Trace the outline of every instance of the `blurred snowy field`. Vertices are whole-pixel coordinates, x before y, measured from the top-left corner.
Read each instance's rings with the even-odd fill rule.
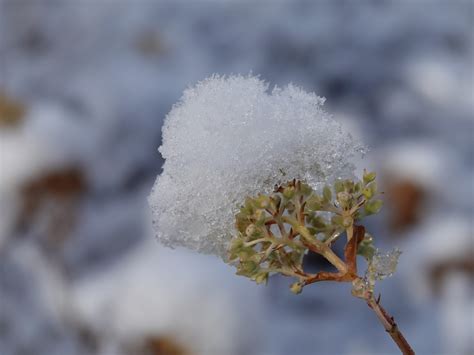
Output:
[[[402,248],[400,271],[379,286],[385,307],[391,310],[418,354],[471,354],[474,350],[472,280],[473,275],[474,127],[474,3],[468,0],[356,1],[262,1],[0,0],[0,354],[5,355],[146,355],[224,355],[397,354],[396,348],[363,303],[351,298],[345,285],[318,284],[296,297],[288,292],[288,280],[274,277],[266,288],[234,275],[234,270],[215,258],[159,247],[151,231],[146,198],[163,163],[158,152],[163,119],[184,89],[211,74],[256,73],[273,86],[290,82],[327,98],[326,108],[356,136],[371,146],[371,152],[356,164],[378,171],[386,194],[384,212],[367,223],[381,246]]]

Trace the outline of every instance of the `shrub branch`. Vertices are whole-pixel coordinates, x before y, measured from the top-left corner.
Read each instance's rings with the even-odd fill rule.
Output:
[[[259,283],[266,283],[270,275],[278,273],[290,277],[294,277],[297,281],[291,285],[291,291],[297,294],[307,285],[322,281],[352,282],[352,296],[363,299],[374,312],[395,343],[403,354],[415,354],[398,327],[394,320],[380,304],[380,300],[373,297],[375,282],[390,276],[394,272],[400,252],[396,250],[383,254],[373,247],[373,239],[360,223],[362,218],[378,212],[382,204],[380,200],[375,199],[377,192],[374,173],[365,172],[362,181],[341,180],[336,181],[333,188],[325,187],[320,195],[302,181],[293,180],[283,185],[276,187],[273,194],[247,198],[236,217],[236,228],[238,233],[232,240],[229,250],[229,261],[237,266],[237,274],[248,277]],[[313,274],[303,271],[303,257],[309,251],[319,254],[335,267],[336,272],[321,271]],[[347,236],[343,260],[333,251],[332,245],[344,232]],[[357,255],[363,256],[368,261],[368,268],[364,276],[358,276]]]

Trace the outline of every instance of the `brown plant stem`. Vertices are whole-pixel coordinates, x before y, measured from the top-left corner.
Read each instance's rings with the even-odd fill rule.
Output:
[[[366,300],[368,305],[374,312],[384,327],[386,331],[391,337],[401,351],[403,355],[414,355],[415,353],[399,329],[393,317],[389,315],[387,311],[380,305],[379,300],[374,299],[373,295],[370,295]]]
[[[355,225],[347,231],[348,237],[344,252],[345,262],[343,262],[346,266],[344,271],[338,267],[339,273],[321,272],[314,275],[308,275],[303,285],[308,285],[315,282],[324,281],[329,281],[350,282],[356,280],[361,280],[357,273],[357,250],[358,246],[363,239],[365,234],[365,228],[362,226]],[[415,353],[399,329],[393,317],[389,315],[387,311],[380,305],[380,297],[377,301],[371,292],[356,296],[365,300],[370,308],[372,309],[384,327],[398,347],[403,355],[414,355]],[[326,257],[332,264],[336,266],[333,260],[319,250],[315,250]]]

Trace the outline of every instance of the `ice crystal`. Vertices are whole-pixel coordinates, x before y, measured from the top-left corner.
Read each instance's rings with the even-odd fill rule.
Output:
[[[375,279],[382,280],[388,277],[392,276],[396,269],[401,251],[398,249],[394,249],[389,252],[383,252],[377,251],[374,255],[372,259],[371,266],[372,271],[374,275]]]
[[[149,201],[153,214],[153,221],[158,239],[169,247],[183,246],[205,253],[217,254],[224,257],[227,246],[233,232],[234,216],[245,197],[271,191],[275,185],[294,178],[304,180],[318,190],[325,181],[342,176],[351,176],[353,169],[352,156],[363,151],[363,147],[350,136],[322,107],[324,99],[290,84],[285,88],[275,88],[270,90],[265,82],[254,76],[212,76],[185,91],[181,99],[168,114],[163,129],[163,142],[159,150],[165,159],[162,173],[155,183]]]

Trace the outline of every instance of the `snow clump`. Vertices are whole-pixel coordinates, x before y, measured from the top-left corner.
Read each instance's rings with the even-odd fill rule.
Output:
[[[275,87],[270,91],[268,84],[254,76],[219,76],[215,75],[184,91],[181,99],[167,115],[163,129],[163,142],[159,150],[165,160],[162,174],[157,178],[149,199],[156,233],[160,242],[169,247],[183,246],[202,253],[219,255],[225,259],[227,245],[234,231],[234,215],[247,196],[270,192],[275,185],[295,178],[304,180],[317,189],[336,177],[351,177],[354,169],[351,159],[364,151],[364,147],[347,132],[326,112],[322,109],[325,99],[301,89],[291,84],[284,88]]]

